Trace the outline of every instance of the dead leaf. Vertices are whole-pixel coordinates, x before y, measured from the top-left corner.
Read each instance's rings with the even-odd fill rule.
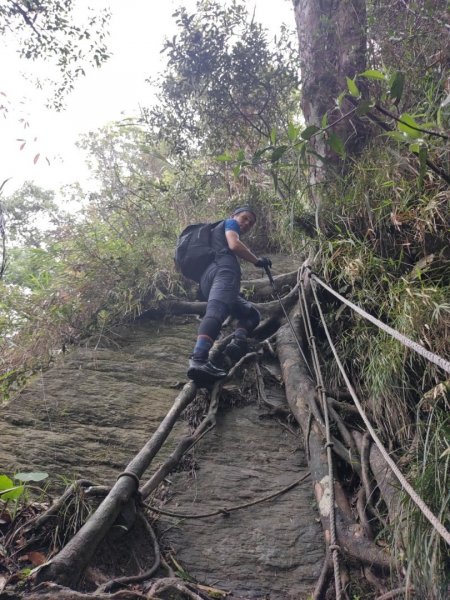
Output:
[[[39,566],[46,562],[46,558],[44,554],[40,552],[36,551],[32,551],[28,553],[29,559],[31,562],[33,566]]]

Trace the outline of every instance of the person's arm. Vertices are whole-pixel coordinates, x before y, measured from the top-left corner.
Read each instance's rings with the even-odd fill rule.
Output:
[[[237,232],[230,230],[226,230],[225,234],[228,245],[231,251],[239,257],[253,264],[254,264],[258,261],[258,257],[254,255],[246,245],[240,240]]]

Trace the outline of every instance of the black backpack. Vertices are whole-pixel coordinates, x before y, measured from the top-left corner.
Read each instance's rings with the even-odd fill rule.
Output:
[[[182,231],[177,240],[174,258],[175,264],[179,271],[186,277],[198,283],[205,270],[215,258],[215,252],[211,245],[211,240],[212,230],[223,221],[218,221],[214,223],[202,223],[192,224],[188,226]]]

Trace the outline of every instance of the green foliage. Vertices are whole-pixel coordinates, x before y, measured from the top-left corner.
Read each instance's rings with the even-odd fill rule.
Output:
[[[334,152],[343,158],[345,157],[345,145],[343,141],[336,133],[332,132],[328,135],[328,136],[327,140],[329,145]]]
[[[234,0],[226,4],[216,1],[198,2],[195,13],[190,13],[183,7],[174,13],[178,27],[177,34],[165,44],[164,51],[167,57],[167,68],[160,82],[160,103],[149,111],[149,118],[176,152],[185,153],[199,149],[219,155],[225,148],[252,147],[262,139],[268,138],[273,127],[283,125],[283,113],[292,110],[297,80],[295,40],[284,29],[274,44],[269,42],[266,32],[248,12],[244,1]]]
[[[17,511],[19,503],[28,502],[27,485],[31,482],[41,482],[48,478],[48,474],[44,472],[22,472],[14,475],[12,479],[4,474],[0,474],[0,514],[9,515],[13,520]],[[15,484],[15,481],[20,482]]]
[[[185,167],[172,165],[160,144],[150,143],[142,129],[123,126],[108,128],[96,136],[91,135],[82,142],[89,148],[101,191],[91,194],[82,213],[75,218],[61,215],[56,227],[46,231],[43,247],[33,247],[32,236],[23,234],[19,239],[27,245],[8,248],[10,259],[4,280],[0,282],[1,292],[0,308],[2,387],[6,397],[11,384],[20,382],[26,369],[38,369],[74,342],[90,335],[108,336],[112,325],[134,318],[171,294],[183,295],[187,293],[178,275],[174,272],[172,259],[176,236],[186,223],[195,220],[216,218],[229,208],[224,190],[222,208],[216,182],[200,159]],[[217,199],[208,212],[205,207],[213,193]],[[36,190],[36,198],[46,198],[43,190]],[[25,224],[16,219],[21,231],[25,231]],[[9,207],[18,204],[11,201]]]
[[[390,82],[389,94],[395,105],[400,102],[403,92],[405,83],[405,74],[400,71],[396,71],[393,76]]]
[[[10,500],[16,501],[23,495],[24,491],[24,485],[15,485],[13,481],[9,477],[5,475],[0,475],[0,499],[2,502],[6,502]]]
[[[361,73],[360,76],[365,77],[369,79],[372,79],[384,81],[385,79],[385,75],[381,72],[377,70],[372,69],[368,69]]]
[[[409,453],[409,466],[407,475],[414,488],[448,530],[450,523],[450,423],[450,389],[448,383],[435,387],[431,393],[425,396],[418,407],[418,420],[412,449]],[[408,496],[403,496],[397,529],[401,527],[410,535],[401,534],[408,558],[407,579],[413,581],[418,597],[445,598],[450,580],[450,551],[444,540],[440,539],[421,512]]]
[[[84,75],[87,65],[99,66],[109,57],[105,42],[110,14],[107,10],[95,12],[91,10],[86,23],[82,23],[74,17],[74,0],[46,0],[42,2],[3,2],[0,7],[0,36],[12,34],[21,56],[30,60],[50,60],[62,74],[62,81],[55,83],[55,94],[51,104],[58,108],[62,108],[64,96],[74,87],[74,82],[80,75]]]
[[[114,325],[131,320],[167,297],[188,295],[191,291],[171,267],[176,234],[189,222],[225,217],[234,205],[250,201],[261,215],[250,246],[299,252],[310,237],[319,236],[316,270],[344,295],[387,323],[442,356],[449,355],[450,289],[448,242],[450,197],[442,179],[430,167],[430,161],[442,168],[448,163],[448,126],[450,110],[440,58],[433,64],[433,52],[438,50],[440,25],[430,12],[432,3],[369,3],[369,40],[374,42],[366,71],[348,79],[337,104],[344,109],[351,98],[351,116],[373,141],[356,157],[333,120],[337,106],[329,107],[314,125],[305,126],[298,110],[295,52],[286,32],[273,45],[239,0],[227,6],[215,1],[199,3],[196,14],[177,9],[178,34],[165,45],[168,67],[160,82],[160,104],[145,110],[137,127],[130,120],[84,137],[81,143],[89,151],[92,171],[98,180],[98,191],[86,196],[80,188],[67,192],[83,201],[83,212],[75,218],[55,212],[52,194],[30,187],[7,200],[9,239],[7,272],[0,285],[1,385],[6,396],[13,381],[20,385],[26,368],[39,369],[70,344],[91,336],[109,336]],[[408,475],[438,515],[448,510],[448,404],[427,404],[428,392],[441,383],[443,373],[347,309],[324,297],[329,324],[343,362],[382,438],[389,443],[392,453],[408,465]],[[443,548],[414,508],[405,500],[398,530],[392,530],[392,543],[398,553],[405,552],[414,585],[425,594],[441,584],[447,559]],[[307,175],[312,159],[318,171],[325,169],[321,210],[309,205],[311,182]],[[342,381],[326,348],[322,349],[330,388],[340,388]],[[88,510],[78,501],[67,517],[75,530]],[[43,236],[35,220],[43,213],[50,225]],[[368,117],[383,119],[389,133],[376,128]],[[405,521],[418,538],[403,540]],[[345,172],[339,169],[345,157]]]
[[[408,81],[414,81],[415,85],[409,90],[405,99],[408,104],[417,102],[417,93],[422,91],[430,77],[438,80],[445,75],[445,66],[448,59],[448,49],[443,49],[442,41],[446,35],[448,16],[448,2],[444,0],[429,2],[420,1],[412,4],[399,1],[390,2],[383,0],[379,2],[367,2],[367,17],[370,37],[372,44],[368,59],[372,70],[388,67],[404,73]],[[433,102],[435,111],[437,102]]]
[[[355,97],[360,97],[360,92],[357,86],[353,80],[347,77],[346,78],[348,90],[351,95]]]
[[[404,91],[414,83],[406,78],[405,72],[386,70],[367,70],[359,74],[360,79],[374,80],[378,83],[375,87],[364,85],[366,92],[365,97],[361,98],[359,91],[353,80],[347,79],[348,92],[344,90],[338,97],[337,102],[340,108],[349,93],[354,98],[358,98],[358,102],[351,102],[356,108],[356,115],[380,123],[387,136],[418,157],[419,161],[419,181],[423,184],[425,173],[430,168],[449,183],[450,175],[445,169],[448,158],[448,136],[445,130],[444,124],[450,122],[450,110],[446,111],[442,101],[437,114],[434,109],[435,103],[427,107],[427,112],[422,114],[420,104],[416,105],[414,114],[405,111],[398,115],[398,107],[402,99]],[[345,144],[332,132],[328,137],[328,143],[334,152],[345,158]],[[442,99],[445,92],[445,82],[440,81],[437,85],[438,99]]]
[[[23,185],[21,189],[9,196],[5,196],[2,203],[6,227],[10,244],[40,248],[44,243],[47,228],[56,226],[61,215],[55,200],[55,193],[51,191],[45,191],[33,184],[28,182]]]
[[[449,356],[450,304],[450,256],[448,252],[449,196],[441,180],[427,171],[422,184],[415,164],[380,138],[372,143],[353,165],[346,178],[329,185],[323,209],[323,232],[320,240],[321,264],[315,268],[336,290],[387,324],[441,356]],[[435,406],[433,391],[445,375],[436,367],[339,303],[331,301],[325,309],[332,335],[343,363],[373,424],[399,463],[408,467],[407,478],[443,522],[448,512],[448,403]],[[408,565],[408,580],[419,591],[418,596],[442,599],[447,585],[445,574],[449,561],[446,547],[412,503],[405,499],[398,520],[387,535],[392,536],[392,547]],[[343,381],[327,349],[323,348],[329,388],[340,389]]]

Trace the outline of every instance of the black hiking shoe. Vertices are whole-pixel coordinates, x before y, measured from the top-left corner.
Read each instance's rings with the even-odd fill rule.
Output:
[[[248,352],[248,344],[246,339],[234,337],[226,347],[225,350],[225,355],[229,357],[232,361],[237,362]]]
[[[189,362],[189,367],[187,373],[188,377],[198,384],[212,383],[226,377],[227,373],[226,371],[218,368],[209,361],[204,362],[192,359]]]

